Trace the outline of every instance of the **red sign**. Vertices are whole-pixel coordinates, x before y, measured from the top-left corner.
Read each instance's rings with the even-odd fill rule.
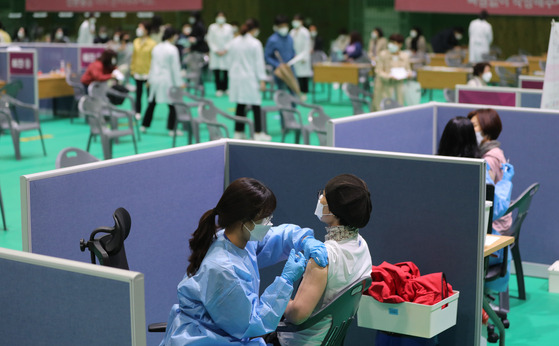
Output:
[[[80,47],[80,56],[79,54],[80,61],[80,65],[82,69],[86,69],[88,65],[95,61],[105,50],[105,48],[101,47]]]
[[[454,0],[450,1],[430,0],[395,0],[395,8],[397,11],[420,12],[464,13],[473,14],[478,14],[485,8],[489,14],[506,15],[541,16],[555,16],[559,15],[559,0]]]
[[[27,52],[9,52],[9,66],[11,75],[33,75],[34,73],[33,57],[33,53]]]
[[[26,11],[41,11],[56,12],[60,11],[81,12],[110,12],[114,11],[125,12],[152,11],[166,11],[189,10],[202,10],[202,0],[47,0],[26,0]]]

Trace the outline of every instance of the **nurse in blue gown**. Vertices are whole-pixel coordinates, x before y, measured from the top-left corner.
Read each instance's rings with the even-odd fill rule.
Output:
[[[291,297],[294,282],[300,278],[304,271],[307,259],[311,256],[320,266],[326,266],[328,262],[326,250],[323,243],[315,239],[312,230],[289,224],[272,227],[272,214],[276,206],[276,200],[273,192],[257,180],[250,178],[240,178],[231,183],[224,192],[216,207],[206,212],[201,218],[197,229],[190,240],[191,253],[187,273],[178,286],[178,304],[173,305],[168,320],[166,334],[160,345],[185,345],[189,344],[208,345],[266,345],[261,336],[275,330]],[[259,269],[276,263],[288,259],[281,274],[260,296],[260,282]]]

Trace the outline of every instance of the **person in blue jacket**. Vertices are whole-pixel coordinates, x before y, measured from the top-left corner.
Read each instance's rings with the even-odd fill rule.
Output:
[[[274,25],[274,32],[268,39],[265,45],[264,51],[265,61],[267,65],[271,65],[275,70],[281,63],[276,54],[277,51],[285,64],[289,63],[295,56],[295,52],[293,39],[289,34],[289,18],[283,15],[279,15],[275,17]],[[280,79],[275,76],[274,77],[278,89],[287,89],[286,84]]]
[[[168,320],[166,334],[160,345],[185,345],[190,344],[213,345],[265,345],[264,340],[260,337],[275,330],[285,310],[293,291],[293,283],[301,277],[305,269],[308,258],[312,258],[323,267],[328,264],[327,251],[323,243],[315,239],[311,229],[289,224],[272,227],[271,218],[276,206],[276,199],[272,191],[259,181],[251,178],[240,178],[231,183],[226,189],[215,208],[204,213],[195,232],[189,242],[191,251],[186,275],[178,286],[178,304],[173,305]],[[260,295],[260,282],[259,269],[276,263],[288,259],[281,275]]]

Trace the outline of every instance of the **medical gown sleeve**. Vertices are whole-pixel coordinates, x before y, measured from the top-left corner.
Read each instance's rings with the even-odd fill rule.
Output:
[[[234,271],[226,270],[216,267],[210,269],[213,273],[209,273],[212,279],[207,281],[208,286],[205,306],[208,313],[216,326],[235,338],[241,340],[259,336],[269,333],[275,330],[286,308],[294,288],[284,278],[276,277],[275,281],[267,288],[260,297],[254,286],[254,279],[251,274],[236,266]]]
[[[503,216],[509,207],[511,202],[512,182],[508,180],[504,180],[499,181],[495,186],[494,200],[493,211],[493,220],[496,220]]]
[[[313,230],[309,228],[302,228],[297,225],[291,224],[283,224],[276,227],[272,227],[264,239],[260,242],[258,244],[256,251],[259,267],[262,268],[266,267],[287,259],[291,250],[302,251],[303,247],[302,241],[305,236],[314,236]]]

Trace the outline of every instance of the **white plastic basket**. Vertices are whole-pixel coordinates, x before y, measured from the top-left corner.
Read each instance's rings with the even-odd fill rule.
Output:
[[[549,276],[549,292],[552,293],[559,293],[559,260],[555,261],[553,265],[552,265],[548,268]]]
[[[430,338],[455,325],[456,321],[459,293],[459,291],[454,291],[453,295],[433,305],[426,305],[406,302],[398,304],[383,303],[368,295],[364,295],[361,300],[357,315],[358,326],[379,330],[401,334],[426,338]]]

